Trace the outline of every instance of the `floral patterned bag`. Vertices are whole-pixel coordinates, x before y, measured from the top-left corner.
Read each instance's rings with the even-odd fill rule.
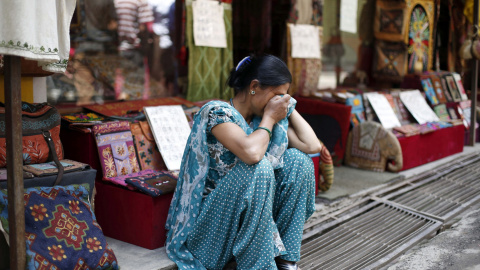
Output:
[[[103,173],[103,179],[108,181],[111,179],[120,177],[134,173],[140,172],[139,165],[136,156],[130,125],[128,121],[120,121],[116,122],[111,122],[95,125],[93,128],[93,133],[96,139],[98,151]]]
[[[58,165],[57,161],[63,159],[63,147],[59,138],[61,117],[56,108],[45,103],[33,104],[22,102],[22,137],[23,159],[24,165],[43,163],[53,161]],[[6,137],[5,109],[4,104],[0,103],[0,168],[6,167],[7,163],[6,156]],[[63,168],[60,164],[56,185],[60,181],[63,173]]]

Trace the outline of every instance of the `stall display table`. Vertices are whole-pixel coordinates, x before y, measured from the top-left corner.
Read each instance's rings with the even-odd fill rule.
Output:
[[[119,186],[113,185],[103,181],[97,181],[95,186],[97,191],[95,212],[98,222],[101,226],[105,235],[132,244],[149,249],[155,249],[165,245],[166,237],[165,225],[173,193],[167,194],[157,197],[152,197],[142,193],[125,189]]]
[[[317,137],[322,141],[332,155],[333,162],[337,166],[341,164],[345,153],[350,125],[351,113],[351,106],[335,103],[326,102],[315,98],[295,97],[298,102],[296,106],[296,109],[312,127],[315,132]]]
[[[438,130],[425,134],[420,134],[408,137],[404,137],[398,138],[402,149],[403,161],[403,166],[402,170],[406,170],[458,153],[463,151],[464,143],[464,135],[465,129],[463,125],[460,125]]]
[[[102,180],[103,177],[96,144],[93,133],[85,133],[80,131],[67,129],[62,129],[61,133],[61,139],[64,146],[66,158],[74,158],[81,162],[86,163],[97,169],[96,180],[95,212],[98,222],[102,228],[104,235],[129,243],[150,249],[155,249],[164,246],[166,238],[165,224],[171,199],[173,194],[168,194],[157,197],[152,197],[142,193],[113,185]]]
[[[129,243],[149,249],[154,249],[164,246],[166,238],[165,224],[169,207],[173,194],[168,194],[157,197],[152,197],[140,192],[126,189],[103,181],[102,169],[94,135],[87,130],[78,130],[62,127],[60,135],[64,148],[65,158],[72,159],[88,164],[93,168],[97,169],[96,180],[95,212],[98,222],[103,229],[104,235]],[[180,98],[164,98],[145,101],[116,102],[104,107],[100,105],[90,106],[87,108],[94,111],[110,114],[123,113],[127,110],[140,110],[145,106],[168,105],[182,105],[193,106],[194,104]]]

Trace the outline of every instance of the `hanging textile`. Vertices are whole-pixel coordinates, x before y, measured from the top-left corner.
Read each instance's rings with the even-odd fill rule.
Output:
[[[292,74],[292,82],[289,94],[292,95],[297,94],[301,96],[308,96],[317,91],[318,83],[322,68],[322,63],[321,59],[309,59],[291,58],[291,41],[290,32],[287,26],[287,65]],[[288,22],[298,24],[310,24],[318,26],[321,26],[322,22],[321,0],[291,0],[291,4],[292,8]],[[322,29],[320,29],[320,45],[322,42]]]
[[[234,56],[234,62],[237,63],[246,56],[252,53],[263,53],[271,46],[272,10],[272,0],[265,0],[261,1],[255,0],[246,0],[242,1],[237,1],[232,3],[233,15],[233,40],[235,45]]]
[[[233,67],[233,49],[232,26],[232,7],[230,3],[223,3],[225,27],[227,39],[227,48],[219,48],[195,46],[193,35],[193,15],[192,0],[186,0],[186,11],[187,27],[186,31],[187,45],[189,54],[188,65],[188,82],[187,99],[190,101],[198,101],[212,99],[220,99],[227,100],[233,96],[233,91],[225,85],[230,71]]]
[[[76,0],[44,0],[40,1],[22,0],[2,0],[0,3],[0,10],[3,10],[0,20],[0,54],[5,54],[19,56],[31,60],[36,60],[43,70],[54,72],[64,72],[67,66],[70,47],[69,27],[75,7]]]

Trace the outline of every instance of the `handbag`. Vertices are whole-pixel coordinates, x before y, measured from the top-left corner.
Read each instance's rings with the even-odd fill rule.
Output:
[[[167,170],[166,166],[161,156],[152,133],[149,125],[147,121],[142,121],[144,122],[132,123],[130,125],[133,139],[137,153],[137,157],[139,161],[141,170],[145,170],[149,169],[156,170]]]
[[[58,168],[58,174],[55,184],[58,185],[63,175],[63,167],[59,160],[63,159],[63,147],[60,140],[60,129],[61,117],[56,108],[45,103],[33,104],[22,102],[22,137],[23,163],[24,165],[44,163],[54,161]],[[6,138],[5,107],[3,103],[0,103],[0,168],[7,166],[6,153]]]
[[[134,173],[140,172],[139,164],[137,160],[131,131],[130,130],[130,123],[127,121],[119,121],[117,122],[110,122],[96,125],[93,127],[93,131],[96,141],[103,173],[103,179],[109,181],[113,178],[124,176]],[[125,186],[127,184],[121,184]]]

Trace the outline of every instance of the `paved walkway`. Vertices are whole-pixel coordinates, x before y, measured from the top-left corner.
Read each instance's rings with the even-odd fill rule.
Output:
[[[418,269],[480,269],[480,210],[470,212],[450,229],[442,233],[418,247],[415,251],[401,258],[393,265],[391,264],[389,270]],[[465,147],[463,152],[431,163],[396,174],[381,174],[363,171],[345,167],[336,168],[334,184],[331,191],[317,196],[317,211],[307,224],[306,228],[315,224],[315,220],[323,215],[321,213],[330,212],[334,208],[339,209],[356,199],[372,193],[382,188],[402,180],[435,168],[442,164],[446,164],[464,155],[480,151],[480,143],[473,147]],[[155,270],[176,269],[175,265],[168,259],[163,248],[153,250],[149,250],[110,238],[107,238],[116,255],[122,270]],[[352,186],[352,178],[357,182]],[[429,259],[423,260],[421,256],[425,256]],[[458,239],[458,241],[451,240]]]

